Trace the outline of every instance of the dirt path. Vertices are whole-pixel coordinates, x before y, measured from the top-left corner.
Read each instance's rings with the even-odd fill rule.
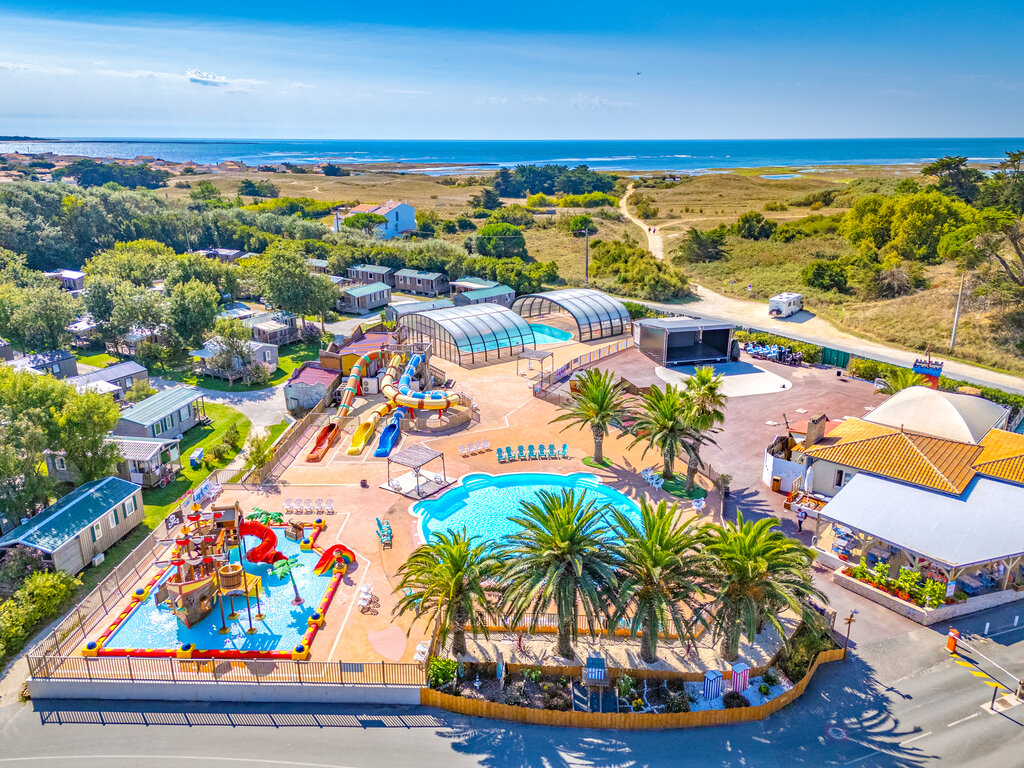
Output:
[[[662,235],[651,231],[652,227],[641,219],[632,215],[628,209],[627,201],[634,189],[634,185],[630,184],[625,193],[620,200],[619,205],[620,212],[629,220],[645,232],[647,237],[648,245],[648,250],[660,260],[664,259]]]

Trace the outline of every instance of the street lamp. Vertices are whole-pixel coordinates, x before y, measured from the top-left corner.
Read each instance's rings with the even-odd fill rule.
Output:
[[[852,625],[856,620],[855,616],[860,612],[855,608],[848,617],[844,619],[847,627],[844,648],[844,662],[846,659]]]

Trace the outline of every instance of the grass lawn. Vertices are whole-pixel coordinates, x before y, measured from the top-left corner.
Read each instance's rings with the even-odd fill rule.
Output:
[[[612,466],[614,462],[610,458],[606,457],[600,463],[594,460],[592,456],[582,458],[582,463],[586,466],[594,468],[606,468]]]
[[[320,342],[316,341],[294,343],[280,348],[278,368],[272,373],[269,386],[275,386],[285,382],[303,362],[319,360]],[[190,370],[164,371],[156,368],[149,373],[154,376],[217,391],[243,392],[267,388],[247,385],[237,381],[229,387],[227,380],[200,375]]]
[[[686,473],[677,473],[672,481],[666,480],[661,488],[668,493],[678,498],[686,500],[692,500],[698,498],[703,498],[707,496],[707,491],[696,485],[692,491],[686,491]]]
[[[105,352],[85,351],[75,353],[78,362],[85,365],[93,366],[99,368],[104,368],[108,366],[122,361],[120,358],[114,357]]]
[[[188,456],[198,447],[209,448],[220,441],[231,424],[237,425],[242,445],[248,435],[251,425],[248,419],[240,412],[228,406],[206,402],[206,412],[212,421],[210,425],[198,425],[186,433],[180,445],[183,467],[176,480],[164,487],[143,491],[145,517],[143,523],[118,543],[106,550],[104,563],[96,567],[87,567],[80,577],[83,583],[78,592],[79,597],[87,594],[121,562],[153,529],[171,510],[179,498],[206,478],[210,471],[204,467],[194,471],[188,465]],[[238,452],[233,450],[224,461],[216,464],[216,468],[225,467]],[[280,425],[275,425],[271,430],[277,429]]]

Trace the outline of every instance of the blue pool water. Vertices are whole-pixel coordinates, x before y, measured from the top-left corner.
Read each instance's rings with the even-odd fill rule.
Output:
[[[260,600],[265,619],[252,622],[258,631],[247,636],[248,622],[244,598],[234,597],[235,610],[239,612],[239,618],[227,622],[231,633],[220,635],[221,620],[218,606],[198,624],[189,630],[165,607],[158,607],[152,595],[135,609],[108,640],[104,647],[122,649],[134,648],[141,649],[177,648],[181,643],[192,642],[199,650],[232,649],[242,651],[288,650],[298,644],[308,627],[307,619],[314,612],[325,592],[331,577],[330,571],[320,577],[312,571],[320,555],[316,552],[301,552],[298,543],[284,538],[282,529],[274,529],[278,536],[277,549],[289,558],[298,554],[300,566],[293,571],[300,595],[306,601],[300,606],[290,605],[295,595],[290,579],[278,579],[270,571],[270,565],[245,562],[247,571],[262,577]],[[245,537],[246,547],[257,546],[258,540],[253,537]],[[231,562],[237,562],[237,550],[232,550]],[[255,600],[251,600],[252,610],[256,614]],[[225,610],[230,611],[230,603],[225,601]]]
[[[572,339],[572,333],[562,329],[539,323],[530,323],[537,345],[568,341]]]
[[[616,490],[603,485],[594,475],[583,473],[564,475],[545,473],[518,473],[496,476],[479,473],[465,476],[459,485],[436,499],[417,503],[412,509],[413,514],[420,517],[420,533],[425,541],[435,532],[465,529],[470,533],[489,540],[500,541],[512,533],[517,527],[508,518],[517,514],[521,501],[537,499],[540,491],[558,492],[570,488],[582,490],[588,498],[620,510],[633,519],[639,520],[639,508],[629,497]]]

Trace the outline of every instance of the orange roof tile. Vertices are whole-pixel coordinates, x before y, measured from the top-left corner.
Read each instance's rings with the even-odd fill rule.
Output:
[[[983,449],[982,454],[975,460],[974,468],[978,473],[1024,486],[1024,435],[998,429],[994,429],[985,435],[980,444]]]
[[[982,446],[904,431],[857,419],[848,419],[820,443],[807,449],[805,453],[809,457],[828,461],[878,475],[947,493],[960,494],[975,475],[974,463],[983,450]]]

